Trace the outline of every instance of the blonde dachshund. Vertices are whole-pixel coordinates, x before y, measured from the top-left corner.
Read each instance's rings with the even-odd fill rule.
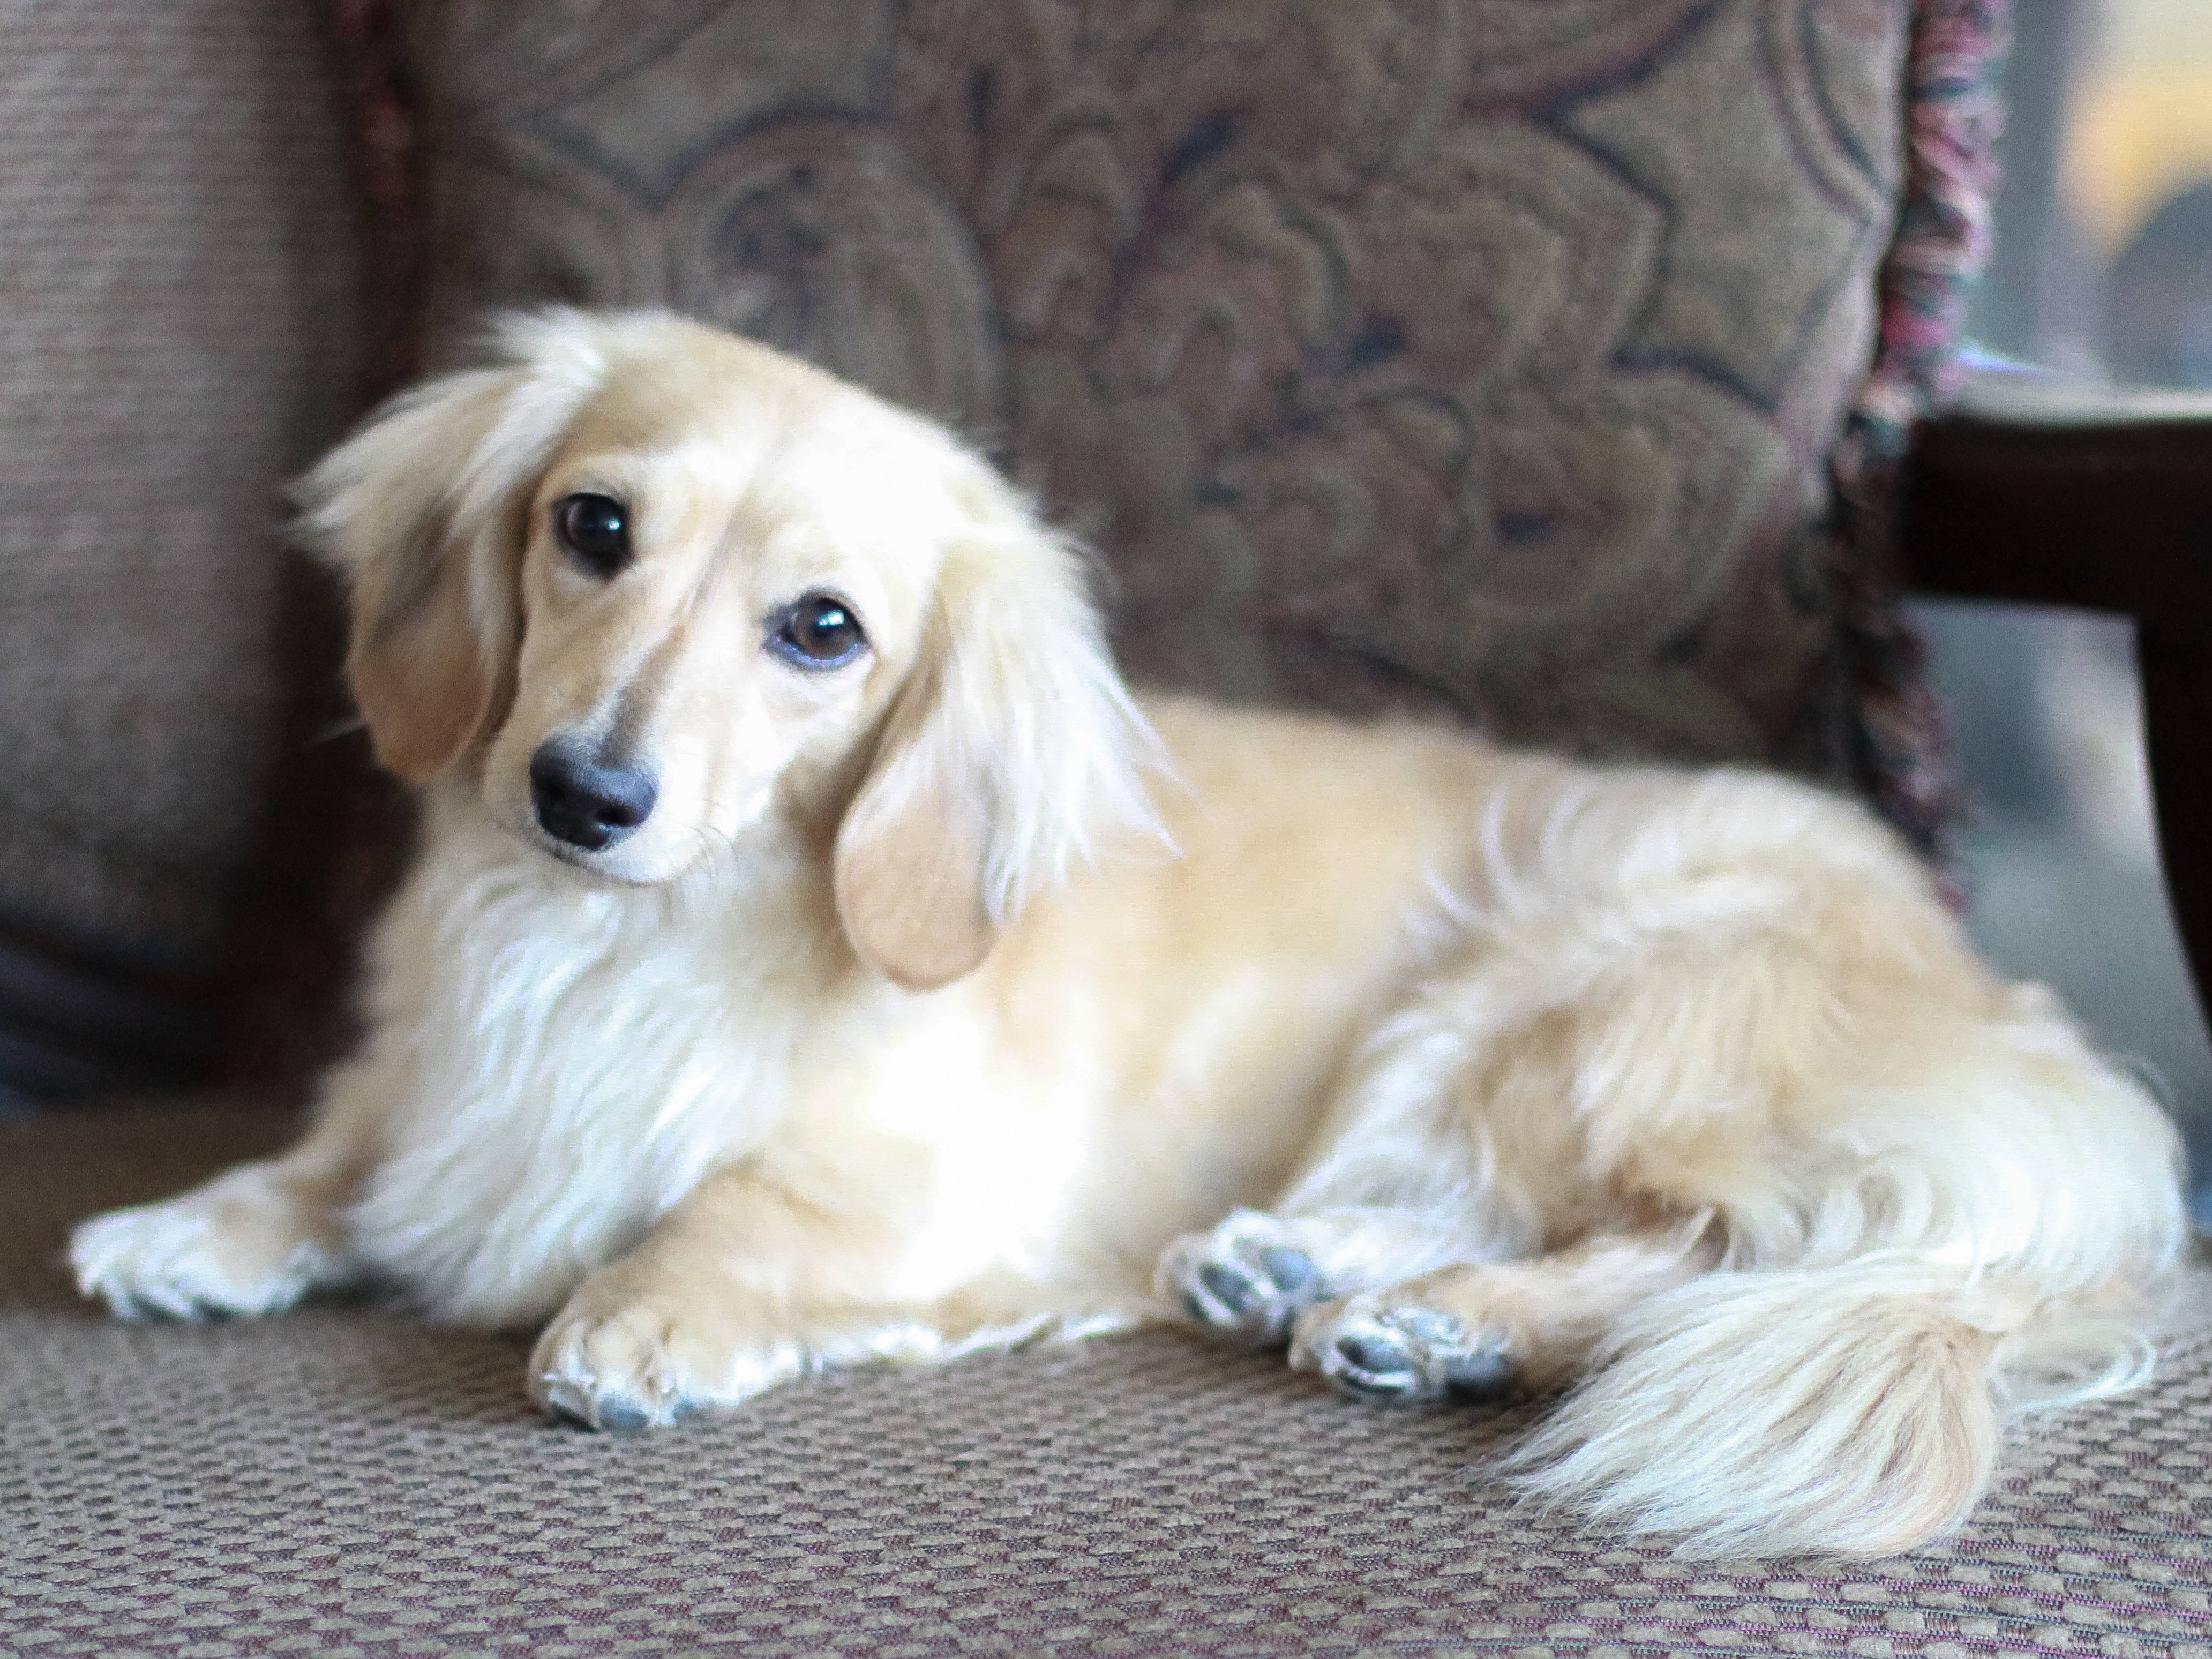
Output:
[[[382,763],[422,791],[423,847],[372,941],[366,1046],[331,1076],[301,1145],[174,1200],[87,1222],[72,1245],[81,1285],[125,1315],[269,1314],[338,1280],[397,1285],[438,1320],[543,1329],[527,1382],[545,1408],[598,1429],[637,1429],[729,1406],[819,1366],[937,1359],[1029,1339],[1180,1317],[1380,1402],[1566,1390],[1510,1464],[1528,1491],[1711,1548],[1899,1550],[1958,1523],[1986,1486],[2008,1413],[2127,1388],[2148,1370],[2148,1301],[2184,1238],[2173,1135],[2152,1103],[2093,1055],[2047,994],[1992,977],[1905,850],[1854,805],[1771,776],[1577,766],[1419,724],[1365,726],[1128,696],[1108,655],[1079,560],[998,476],[933,426],[758,345],[664,315],[556,312],[507,323],[495,362],[398,398],[305,479],[306,523],[352,589],[351,683]]]

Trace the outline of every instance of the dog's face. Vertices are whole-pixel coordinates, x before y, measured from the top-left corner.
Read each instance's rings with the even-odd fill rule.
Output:
[[[834,839],[835,895],[852,941],[871,964],[910,986],[939,984],[974,965],[1026,891],[1060,875],[1099,819],[1142,816],[1127,748],[1139,728],[1102,648],[1075,563],[993,474],[935,428],[763,348],[670,317],[560,313],[509,325],[502,367],[447,378],[394,403],[305,481],[309,524],[352,580],[356,630],[348,668],[381,760],[414,782],[449,774],[476,791],[495,823],[550,857],[614,881],[665,882],[719,858],[744,858],[757,826]]]
[[[874,726],[915,661],[943,551],[963,526],[933,441],[868,399],[763,354],[723,350],[624,367],[585,405],[522,508],[518,592],[521,622],[511,703],[484,750],[481,788],[497,821],[557,858],[620,880],[650,883],[682,872],[776,810],[803,810]]]

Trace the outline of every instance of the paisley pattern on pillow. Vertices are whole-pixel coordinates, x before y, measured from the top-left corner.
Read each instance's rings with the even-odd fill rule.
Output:
[[[405,24],[422,125],[426,361],[457,362],[486,309],[546,301],[670,305],[772,341],[955,423],[1100,550],[1122,661],[1138,679],[1244,699],[1446,714],[1510,738],[1607,754],[1776,761],[1840,776],[1850,720],[1828,558],[1828,455],[1874,355],[1877,282],[1901,196],[1906,0],[422,0]]]

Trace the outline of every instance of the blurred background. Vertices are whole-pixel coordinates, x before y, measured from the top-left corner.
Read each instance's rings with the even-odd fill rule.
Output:
[[[2080,614],[1947,603],[1918,605],[1972,807],[1960,844],[1976,898],[1972,925],[1984,946],[2009,972],[2054,984],[2104,1046],[2136,1067],[2174,1110],[2191,1141],[2197,1223],[2212,1228],[2212,1049],[2166,903],[2152,823],[2130,625]],[[2212,7],[2204,0],[2018,0],[1993,265],[1969,319],[1972,342],[1988,356],[2084,381],[2212,391]]]

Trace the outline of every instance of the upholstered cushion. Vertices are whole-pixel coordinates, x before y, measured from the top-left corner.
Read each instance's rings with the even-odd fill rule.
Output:
[[[2212,1653],[2212,1285],[2201,1279],[2160,1376],[2144,1394],[2063,1415],[2014,1440],[2001,1486],[1958,1539],[1899,1559],[1678,1560],[1663,1547],[1523,1511],[1474,1464],[1523,1419],[1482,1411],[1392,1413],[1340,1401],[1273,1361],[1160,1331],[917,1371],[855,1372],[771,1395],[736,1416],[637,1438],[596,1437],[538,1419],[522,1395],[525,1342],[430,1329],[397,1313],[325,1307],[267,1323],[125,1328],[73,1301],[55,1263],[69,1222],[97,1206],[160,1196],[234,1157],[277,1145],[290,1125],[266,1113],[167,1111],[0,1130],[0,1654],[1834,1654],[1904,1659],[2063,1651],[2133,1659],[2204,1659]]]
[[[429,0],[410,9],[428,205],[427,361],[455,361],[485,308],[545,301],[672,305],[768,338],[953,422],[992,449],[1107,556],[1121,655],[1136,677],[1241,697],[1444,710],[1511,738],[1594,750],[1838,765],[1844,717],[1824,528],[1829,447],[1871,361],[1877,281],[1899,201],[1909,8],[1903,0],[1171,0],[1086,7],[1054,0],[641,0],[551,7],[516,0]]]
[[[0,933],[18,931],[192,975],[217,966],[238,893],[268,838],[266,780],[280,742],[281,479],[339,431],[357,404],[357,262],[338,65],[313,12],[287,0],[110,0],[62,5],[0,3]],[[19,988],[13,969],[0,985],[0,1081]]]

